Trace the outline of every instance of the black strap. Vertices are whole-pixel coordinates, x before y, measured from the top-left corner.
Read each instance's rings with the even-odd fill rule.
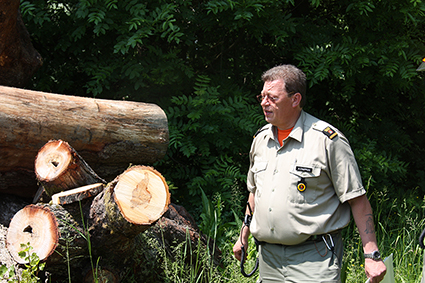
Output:
[[[245,272],[244,265],[246,257],[245,247],[244,246],[242,240],[242,233],[243,229],[245,226],[249,227],[252,219],[253,212],[249,203],[250,202],[247,202],[247,206],[250,214],[246,214],[244,220],[244,224],[242,227],[240,235],[241,235],[241,239],[240,240],[242,245],[241,248],[241,264],[240,262],[241,271],[242,275],[246,277],[250,277],[257,271],[259,264],[259,258],[256,259],[256,262],[254,267],[252,271],[248,273]],[[258,250],[259,243],[255,237],[254,238],[255,241],[257,252]]]
[[[241,271],[242,275],[246,277],[250,277],[257,271],[259,264],[259,258],[257,257],[255,264],[255,265],[252,271],[248,273],[246,273],[244,268],[245,258],[245,249],[243,244],[242,243],[241,256],[241,264],[240,262]],[[257,243],[256,241],[256,246],[258,247]]]

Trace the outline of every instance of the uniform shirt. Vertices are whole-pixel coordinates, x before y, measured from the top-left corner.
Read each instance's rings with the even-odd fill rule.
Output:
[[[333,232],[344,227],[350,222],[350,207],[346,201],[365,194],[357,164],[347,139],[343,135],[330,125],[302,111],[291,133],[284,141],[282,148],[278,142],[275,126],[267,125],[257,134],[253,141],[250,152],[250,168],[247,179],[248,190],[255,195],[255,209],[250,229],[251,233],[260,241],[290,245],[295,245],[303,242],[312,235],[318,235]],[[297,186],[301,181],[306,187],[304,191],[300,191]]]

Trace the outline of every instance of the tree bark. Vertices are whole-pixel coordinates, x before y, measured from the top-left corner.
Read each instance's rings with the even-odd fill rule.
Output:
[[[88,206],[86,201],[81,210],[78,204],[67,208],[67,209],[59,205],[39,204],[26,206],[16,214],[11,220],[6,238],[6,245],[10,254],[15,261],[20,264],[25,264],[29,262],[19,256],[19,253],[22,249],[21,244],[29,244],[32,248],[31,254],[33,251],[38,255],[39,259],[46,262],[46,271],[52,274],[52,278],[62,277],[66,278],[66,274],[68,274],[68,263],[73,273],[73,279],[77,279],[83,277],[82,270],[90,265],[89,253],[86,238],[86,231],[82,222],[81,213]]]
[[[20,244],[29,242],[41,260],[46,261],[46,270],[55,276],[64,274],[68,274],[68,261],[73,275],[73,281],[81,282],[91,271],[89,251],[91,256],[91,261],[95,266],[98,259],[103,273],[111,272],[118,283],[125,272],[133,266],[133,254],[136,248],[135,237],[152,226],[165,212],[169,208],[170,196],[166,182],[159,172],[150,167],[142,166],[132,166],[108,184],[104,190],[94,198],[87,198],[82,201],[64,205],[45,204],[29,205],[16,213],[11,222],[7,236],[7,248],[15,260],[20,263],[26,263],[18,254],[21,249]]]
[[[0,190],[4,193],[14,194],[25,197],[33,197],[38,188],[34,172],[34,160],[40,148],[50,140],[64,140],[70,143],[73,147],[103,179],[111,180],[131,164],[151,164],[163,158],[168,146],[168,128],[166,115],[158,105],[137,102],[108,100],[61,95],[0,86],[0,153]]]
[[[93,227],[102,227],[102,229],[93,229],[92,240],[102,247],[101,251],[103,250],[111,253],[110,249],[127,249],[129,248],[119,243],[123,238],[133,237],[149,228],[167,211],[170,201],[170,196],[166,182],[159,172],[150,167],[142,166],[133,166],[120,175],[115,180],[108,184],[104,191],[97,195],[93,201],[90,213],[90,219]],[[110,235],[114,235],[111,239]]]
[[[0,85],[19,87],[25,87],[35,72],[42,64],[42,59],[39,53],[34,48],[31,42],[29,34],[22,20],[21,14],[19,10],[20,0],[0,0]]]

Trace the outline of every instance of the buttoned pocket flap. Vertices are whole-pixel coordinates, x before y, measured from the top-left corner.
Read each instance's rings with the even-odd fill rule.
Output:
[[[260,172],[266,170],[268,162],[267,161],[263,161],[261,162],[255,162],[251,169],[251,171],[255,174]]]

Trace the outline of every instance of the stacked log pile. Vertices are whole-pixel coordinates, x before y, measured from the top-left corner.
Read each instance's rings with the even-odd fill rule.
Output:
[[[167,118],[163,110],[158,105],[131,101],[96,99],[55,94],[0,86],[0,193],[17,195],[21,197],[33,198],[38,189],[37,181],[34,172],[34,161],[41,147],[51,140],[62,140],[68,142],[78,152],[97,174],[106,180],[111,180],[122,172],[131,164],[151,164],[164,158],[168,145],[168,129]]]
[[[72,279],[78,282],[92,278],[92,260],[101,259],[101,272],[109,274],[110,282],[119,282],[132,264],[132,258],[135,247],[135,237],[153,225],[166,211],[170,202],[170,196],[166,182],[160,173],[151,167],[143,166],[131,166],[107,185],[67,142],[59,140],[52,140],[42,147],[37,156],[35,163],[35,169],[37,178],[48,197],[53,200],[48,203],[29,204],[15,214],[10,223],[6,239],[7,248],[15,261],[21,265],[28,262],[18,254],[22,249],[21,244],[29,244],[42,261],[46,261],[47,271],[52,274],[54,280],[68,274],[67,269],[73,270]]]
[[[69,96],[25,90],[6,86],[25,87],[42,63],[42,58],[32,45],[19,11],[19,0],[0,2],[0,86],[0,110],[0,264],[26,263],[19,255],[20,243],[30,243],[53,277],[49,282],[64,281],[70,271],[72,282],[94,282],[92,266],[101,265],[100,273],[108,279],[99,282],[119,282],[129,268],[139,269],[132,262],[132,255],[136,245],[135,236],[152,226],[150,234],[168,249],[171,242],[181,243],[187,240],[186,231],[190,233],[190,239],[195,246],[200,240],[203,245],[207,244],[206,237],[201,235],[194,220],[183,207],[171,204],[168,212],[169,198],[168,187],[161,174],[151,167],[135,166],[128,168],[130,164],[150,164],[162,159],[166,152],[168,144],[168,129],[166,115],[157,105],[124,101],[116,101]],[[49,140],[45,147],[39,150]]]

